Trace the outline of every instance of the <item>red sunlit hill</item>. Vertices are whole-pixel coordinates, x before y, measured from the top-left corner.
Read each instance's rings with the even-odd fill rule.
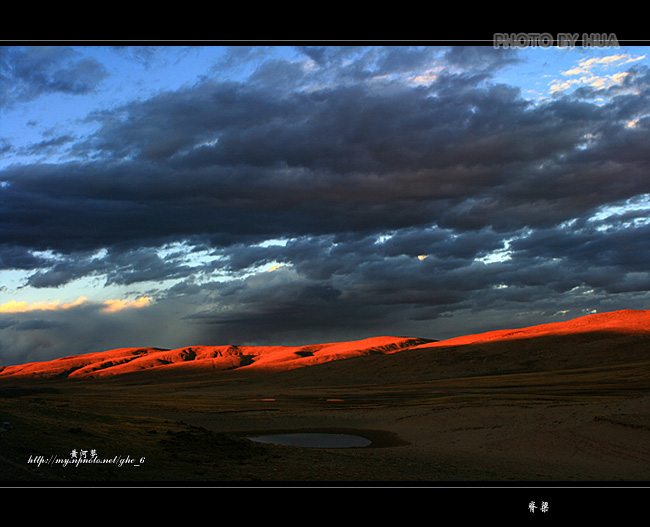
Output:
[[[521,339],[528,339],[539,337],[561,336],[595,332],[628,334],[633,335],[650,334],[650,310],[620,310],[620,311],[592,314],[564,322],[550,323],[523,328],[498,330],[477,334],[462,336],[436,342],[424,344],[418,347],[444,347],[455,346]]]
[[[286,346],[194,346],[168,350],[153,348],[125,348],[66,357],[46,362],[37,362],[0,368],[0,378],[28,378],[51,379],[72,378],[76,379],[108,377],[129,373],[158,370],[173,370],[220,371],[237,369],[279,371],[292,369],[332,361],[372,354],[390,354],[428,341],[424,339],[393,337],[376,337],[358,341],[290,347]]]
[[[408,350],[422,350],[430,348],[443,348],[541,337],[573,335],[581,333],[593,333],[650,334],[650,311],[623,310],[612,312],[589,315],[565,322],[551,323],[519,329],[507,329],[437,341],[418,338],[390,337],[378,337],[355,341],[290,347],[286,346],[193,346],[169,350],[154,348],[125,348],[66,357],[46,362],[37,362],[0,368],[0,379],[16,380],[23,379],[84,379],[115,376],[129,373],[162,371],[173,372],[244,370],[249,371],[284,371],[338,360],[370,355],[391,354]]]

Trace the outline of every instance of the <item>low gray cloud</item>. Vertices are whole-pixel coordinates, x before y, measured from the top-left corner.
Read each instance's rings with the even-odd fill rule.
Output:
[[[31,101],[45,94],[56,93],[76,95],[86,94],[94,90],[108,75],[106,68],[95,59],[84,57],[69,47],[33,46],[21,47],[9,46],[0,48],[0,108]]]
[[[101,160],[53,165],[20,166],[3,170],[3,220],[9,226],[1,242],[62,250],[72,248],[95,249],[121,243],[159,242],[165,238],[204,235],[218,241],[268,237],[384,230],[431,224],[463,230],[484,228],[511,229],[556,224],[587,213],[604,204],[650,191],[645,173],[648,163],[642,147],[648,140],[648,128],[626,129],[622,122],[636,114],[630,109],[621,110],[616,99],[605,105],[591,104],[588,119],[566,119],[568,100],[559,109],[556,101],[533,108],[508,87],[470,87],[468,95],[436,96],[445,86],[441,79],[428,87],[338,88],[275,97],[242,85],[208,83],[128,105],[118,116],[101,116],[102,127],[85,145],[101,154]],[[596,138],[588,151],[579,150],[589,133]],[[588,115],[579,100],[580,115]],[[635,111],[648,111],[637,103]],[[613,112],[621,122],[612,123]]]

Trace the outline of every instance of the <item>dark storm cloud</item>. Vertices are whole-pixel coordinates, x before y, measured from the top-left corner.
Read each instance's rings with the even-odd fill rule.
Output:
[[[501,50],[490,46],[453,46],[446,52],[445,56],[450,64],[466,69],[492,71],[521,61],[514,49]]]
[[[650,77],[647,68],[634,68],[618,91],[579,90],[535,104],[524,99],[518,89],[491,81],[493,72],[519,59],[514,51],[486,48],[358,48],[309,47],[299,50],[311,63],[273,59],[252,72],[247,83],[209,79],[87,116],[98,130],[84,139],[58,138],[74,159],[65,164],[16,165],[0,171],[0,266],[33,271],[27,285],[55,288],[84,277],[104,277],[106,284],[125,285],[178,280],[172,288],[158,293],[159,304],[194,309],[181,319],[209,343],[230,340],[237,343],[319,338],[356,338],[360,332],[381,333],[393,326],[435,339],[444,335],[422,332],[422,323],[445,319],[451,312],[496,311],[506,305],[533,306],[545,313],[584,308],[584,291],[593,288],[592,305],[608,306],[607,293],[645,294],[650,288],[644,263],[648,261],[647,205],[594,222],[591,216],[605,206],[650,193],[649,162],[650,127],[648,122]],[[160,247],[180,241],[208,255],[208,263],[188,263],[185,253],[162,255]],[[266,49],[234,49],[219,65],[266,55]],[[410,71],[423,75],[419,83],[401,83],[391,76]],[[277,263],[286,265],[276,271],[245,276],[247,269]],[[212,271],[234,272],[235,280],[220,282],[207,278]],[[502,250],[503,261],[486,264],[481,259]],[[157,314],[166,319],[183,311],[161,307]],[[429,73],[428,66],[434,58],[446,66]],[[281,245],[260,245],[267,239],[283,239]],[[33,251],[53,250],[53,259]],[[553,303],[562,292],[562,307]],[[134,58],[149,61],[151,54]]]
[[[355,331],[379,330],[387,315],[380,305],[367,304],[362,298],[349,296],[326,281],[316,280],[298,276],[290,268],[213,286],[210,298],[219,304],[228,304],[228,309],[215,309],[205,308],[185,317],[185,321],[196,329],[206,342],[242,342],[257,344],[272,342],[297,343],[312,339],[332,340]]]
[[[650,224],[640,225],[633,228],[622,228],[616,226],[617,218],[604,228],[598,223],[581,228],[545,229],[534,232],[530,236],[512,242],[512,248],[520,258],[527,260],[562,260],[562,265],[565,270],[564,275],[572,274],[588,285],[608,290],[610,286],[618,290],[633,276],[640,274],[648,276],[647,263],[650,257],[650,247],[647,242],[650,231]],[[625,214],[626,219],[635,219],[633,214]]]
[[[4,270],[11,269],[16,269],[25,270],[34,269],[48,265],[47,259],[42,258],[34,255],[29,248],[10,245],[0,245],[0,269]]]
[[[94,116],[103,127],[83,145],[100,157],[94,161],[6,168],[1,178],[9,184],[1,191],[4,224],[8,225],[1,242],[62,250],[99,248],[122,242],[138,244],[194,234],[246,240],[248,236],[286,236],[382,230],[435,223],[455,229],[514,228],[560,222],[590,211],[612,199],[624,199],[649,190],[643,146],[647,140],[647,130],[630,130],[610,124],[612,113],[622,118],[633,115],[615,100],[603,106],[591,105],[584,119],[566,119],[571,101],[531,107],[512,88],[468,86],[453,97],[440,95],[455,79],[441,78],[428,87],[377,88],[345,87],[277,96],[238,84],[205,83],[128,105],[113,113]],[[586,152],[577,151],[587,133],[595,134],[595,145]]]
[[[12,149],[13,148],[10,142],[10,141],[5,138],[0,138],[0,154],[5,154],[9,153]]]
[[[463,332],[461,327],[450,325],[444,318],[453,311],[472,312],[519,305],[522,311],[530,310],[532,306],[544,306],[549,317],[561,309],[574,308],[574,317],[583,313],[574,306],[585,305],[581,297],[588,288],[593,288],[606,298],[609,293],[647,291],[647,272],[638,272],[644,263],[632,260],[643,253],[632,249],[644,242],[645,230],[623,236],[619,244],[608,245],[605,232],[600,234],[602,247],[590,247],[590,241],[598,236],[598,231],[580,234],[559,228],[546,230],[547,240],[541,235],[524,237],[521,243],[513,242],[507,260],[486,265],[472,258],[498,246],[494,232],[482,232],[460,252],[446,251],[438,247],[423,261],[409,255],[428,238],[414,231],[402,241],[400,233],[380,244],[370,237],[337,245],[328,237],[324,239],[307,238],[290,242],[284,247],[256,248],[256,258],[294,261],[293,267],[215,288],[212,297],[218,305],[229,305],[228,312],[207,309],[187,320],[202,325],[208,339],[262,342],[266,339],[294,337],[296,343],[307,338],[307,333],[299,328],[315,323],[343,335],[351,323],[361,334],[378,334],[393,328],[433,338],[442,338]],[[253,253],[243,246],[228,251],[233,260],[247,264],[252,261],[242,255]],[[317,297],[300,295],[303,290],[317,285],[332,295]],[[433,330],[431,324],[438,320],[445,320],[446,325]],[[604,249],[618,261],[603,261]],[[597,295],[591,294],[590,305],[598,305]],[[559,293],[563,295],[561,305],[554,301]],[[580,239],[589,249],[579,250]],[[446,237],[438,242],[449,243],[449,232]],[[425,320],[430,326],[415,326]],[[416,242],[413,246],[405,243],[409,239]],[[311,319],[308,325],[302,318]],[[464,240],[466,235],[454,238]],[[399,249],[401,242],[406,250]]]
[[[21,269],[32,269],[39,266],[41,269],[27,278],[26,285],[38,288],[58,287],[85,277],[104,277],[104,285],[128,285],[147,281],[160,282],[185,278],[205,269],[201,266],[185,264],[186,254],[170,251],[163,257],[159,252],[159,248],[145,247],[113,247],[101,253],[91,252],[76,252],[70,255],[58,255],[54,260],[27,258]],[[6,262],[3,268],[12,268],[8,257]]]
[[[29,146],[23,153],[27,155],[39,155],[47,152],[51,150],[59,148],[76,140],[74,136],[66,134],[64,135],[56,136],[39,142]]]
[[[33,100],[44,94],[55,93],[81,95],[93,91],[108,74],[104,66],[94,59],[81,56],[75,51],[67,47],[33,46],[25,47],[0,47],[0,108]]]
[[[173,47],[149,45],[151,46],[111,46],[111,50],[120,56],[142,66],[146,69],[150,69],[153,66],[162,62],[173,62],[178,60],[188,53],[191,53],[192,46]]]
[[[176,324],[163,323],[173,321],[175,312],[179,307],[173,300],[164,305],[154,304],[146,309],[128,309],[118,312],[106,312],[103,304],[88,302],[69,309],[38,311],[23,313],[1,314],[0,319],[0,366],[36,361],[49,360],[59,357],[123,347],[143,346],[166,347],[182,346],[194,343],[194,335],[187,333]]]

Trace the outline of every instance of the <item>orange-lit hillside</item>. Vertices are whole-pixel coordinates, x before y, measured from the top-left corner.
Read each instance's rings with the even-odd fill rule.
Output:
[[[251,371],[283,371],[338,360],[373,354],[390,354],[410,350],[459,346],[482,343],[596,332],[635,334],[650,334],[650,310],[624,310],[590,315],[564,322],[552,323],[517,329],[506,329],[436,341],[418,338],[392,337],[376,337],[355,341],[298,346],[194,346],[168,350],[153,348],[125,348],[66,357],[46,362],[37,362],[0,368],[0,379],[80,379],[110,377],[135,372],[174,371],[178,372],[242,370]]]
[[[45,379],[72,378],[76,379],[106,377],[135,372],[177,369],[211,371],[240,369],[255,370],[287,370],[320,363],[376,353],[393,353],[425,342],[425,340],[399,337],[376,337],[363,340],[293,347],[282,346],[194,346],[168,350],[153,348],[125,348],[66,357],[44,362],[37,362],[0,368],[0,378],[36,378]]]
[[[600,313],[588,315],[564,322],[550,323],[517,329],[505,329],[476,334],[457,337],[421,345],[420,348],[456,346],[519,339],[527,339],[546,336],[557,336],[593,332],[603,332],[633,334],[650,334],[650,310],[621,310],[612,312]]]

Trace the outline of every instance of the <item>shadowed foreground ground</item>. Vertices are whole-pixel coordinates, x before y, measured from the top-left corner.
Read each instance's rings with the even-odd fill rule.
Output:
[[[373,354],[279,372],[246,372],[237,370],[205,373],[179,370],[135,373],[106,379],[32,381],[4,379],[0,385],[0,422],[11,422],[10,429],[0,432],[0,479],[5,482],[101,482],[209,482],[221,485],[286,482],[363,484],[401,482],[444,484],[475,482],[569,482],[644,483],[650,479],[650,337],[644,332],[593,331],[451,345],[426,345],[387,355]],[[356,433],[374,441],[370,447],[342,449],[312,449],[255,443],[246,438],[254,433],[302,430]],[[104,463],[77,463],[78,458],[94,456]]]

